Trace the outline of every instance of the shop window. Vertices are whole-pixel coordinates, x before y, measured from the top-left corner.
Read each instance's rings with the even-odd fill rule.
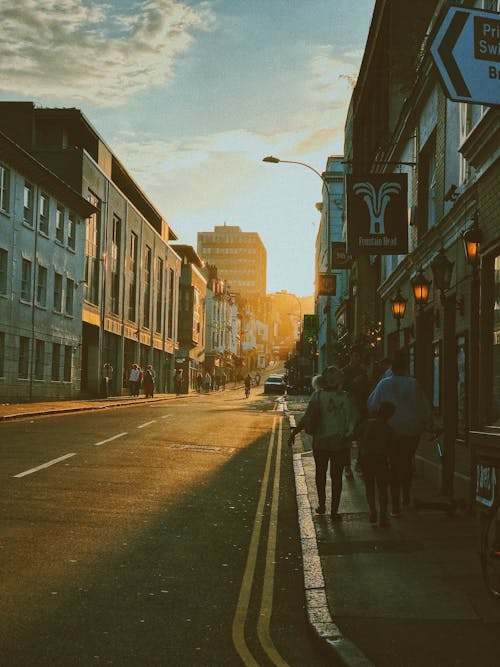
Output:
[[[40,380],[44,380],[45,347],[44,341],[36,339],[35,344],[35,379]]]
[[[52,343],[52,357],[51,376],[52,381],[60,381],[60,361],[61,345],[58,343]]]
[[[500,254],[494,258],[494,287],[493,310],[492,352],[492,367],[493,371],[492,384],[491,417],[491,421],[496,425],[500,425]]]

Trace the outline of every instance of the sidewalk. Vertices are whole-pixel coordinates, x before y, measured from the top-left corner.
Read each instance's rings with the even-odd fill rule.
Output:
[[[309,622],[314,633],[331,652],[336,664],[355,666],[399,667],[496,666],[500,664],[500,603],[486,592],[481,577],[476,520],[469,512],[457,512],[452,518],[442,511],[423,509],[406,511],[398,518],[392,518],[390,528],[373,527],[369,522],[362,478],[356,473],[353,481],[344,481],[340,510],[343,516],[342,523],[332,524],[328,516],[318,516],[313,513],[317,503],[314,477],[315,471],[309,437],[301,432],[294,447],[294,467],[303,555],[305,592]],[[416,477],[412,497],[426,501],[439,500],[425,479]],[[289,411],[300,414],[306,406],[293,399],[289,401]]]
[[[122,407],[138,404],[142,404],[174,399],[177,398],[175,394],[156,394],[154,398],[134,397],[128,395],[116,396],[111,396],[107,398],[102,398],[78,400],[62,400],[41,402],[21,403],[4,403],[0,404],[0,421],[33,416],[38,416],[44,414],[58,414],[62,413],[104,409],[112,407]],[[181,398],[198,395],[192,392],[188,394],[180,394]]]

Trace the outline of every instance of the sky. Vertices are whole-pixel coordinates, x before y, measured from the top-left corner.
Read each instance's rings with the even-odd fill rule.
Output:
[[[237,225],[244,231],[258,232],[268,252],[267,292],[286,290],[303,296],[314,293],[314,247],[320,219],[314,204],[321,200],[322,181],[313,172],[299,165],[263,163],[262,158],[268,155],[307,163],[320,172],[324,171],[328,155],[342,155],[346,113],[362,57],[375,0],[112,0],[1,0],[2,39],[0,43],[0,100],[29,100],[40,106],[79,107],[183,242],[197,247],[197,231],[212,231],[215,225]]]

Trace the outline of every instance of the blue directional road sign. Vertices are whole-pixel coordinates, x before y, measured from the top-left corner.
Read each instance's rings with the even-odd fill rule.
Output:
[[[460,6],[449,6],[436,32],[430,48],[431,54],[437,67],[447,95],[452,100],[457,101],[490,105],[500,105],[500,13],[496,12],[466,9]]]

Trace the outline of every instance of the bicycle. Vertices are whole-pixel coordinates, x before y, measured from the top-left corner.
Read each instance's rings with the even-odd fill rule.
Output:
[[[479,464],[477,470],[477,485],[478,493],[476,497],[477,501],[481,503],[480,530],[480,551],[482,575],[487,589],[495,598],[500,598],[500,499],[497,492],[496,481],[497,467],[489,465]]]

